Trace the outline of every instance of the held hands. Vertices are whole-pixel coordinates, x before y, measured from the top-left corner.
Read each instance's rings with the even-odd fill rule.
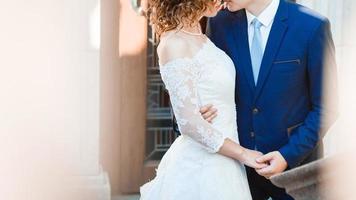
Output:
[[[257,162],[257,158],[259,158],[264,155],[260,152],[244,148],[243,149],[240,158],[237,159],[242,162],[244,165],[248,166],[257,170],[265,168],[269,166],[265,163],[261,162],[262,163]]]
[[[283,172],[284,171],[285,171],[288,165],[286,161],[279,151],[275,151],[264,155],[260,152],[252,150],[246,149],[244,148],[241,158],[239,160],[245,165],[255,169],[258,174],[268,179],[273,176]]]
[[[261,169],[256,169],[256,171],[259,175],[263,176],[268,179],[272,176],[276,175],[285,171],[288,165],[286,161],[279,151],[274,151],[257,158],[257,163],[264,163],[268,164],[267,167],[265,167]]]

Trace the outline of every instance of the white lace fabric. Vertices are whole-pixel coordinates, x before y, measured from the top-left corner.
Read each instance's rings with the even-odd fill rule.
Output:
[[[173,60],[162,66],[160,72],[164,83],[169,93],[172,106],[177,122],[180,131],[182,135],[187,135],[204,146],[209,152],[214,153],[218,152],[225,140],[224,134],[215,129],[210,123],[203,119],[199,111],[201,106],[199,102],[198,86],[197,85],[202,66],[192,58],[182,58]]]

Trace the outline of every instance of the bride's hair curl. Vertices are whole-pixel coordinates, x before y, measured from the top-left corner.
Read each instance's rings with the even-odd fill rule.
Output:
[[[197,18],[202,16],[209,8],[209,6],[213,5],[216,0],[148,0],[148,6],[147,15],[158,37],[163,33],[172,30],[177,29],[183,22],[187,25],[193,25],[193,23]]]

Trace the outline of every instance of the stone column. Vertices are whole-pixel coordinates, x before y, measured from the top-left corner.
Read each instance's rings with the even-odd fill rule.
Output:
[[[20,0],[1,2],[0,13],[1,34],[0,61],[0,158],[0,199],[5,200],[29,199],[40,200],[70,199],[75,195],[74,199],[99,200],[110,200],[110,185],[107,175],[101,168],[99,160],[99,139],[100,43],[100,0],[33,0],[29,2]]]

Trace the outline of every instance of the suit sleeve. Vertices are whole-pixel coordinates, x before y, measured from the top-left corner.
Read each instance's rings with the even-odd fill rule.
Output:
[[[310,39],[308,48],[307,71],[307,77],[311,108],[303,124],[292,132],[288,143],[279,150],[280,152],[286,160],[290,168],[296,167],[315,149],[319,142],[321,142],[326,132],[335,121],[338,114],[338,110],[337,106],[338,102],[337,79],[337,72],[335,58],[335,50],[332,38],[329,21],[326,19],[320,23],[319,27],[315,30]]]

